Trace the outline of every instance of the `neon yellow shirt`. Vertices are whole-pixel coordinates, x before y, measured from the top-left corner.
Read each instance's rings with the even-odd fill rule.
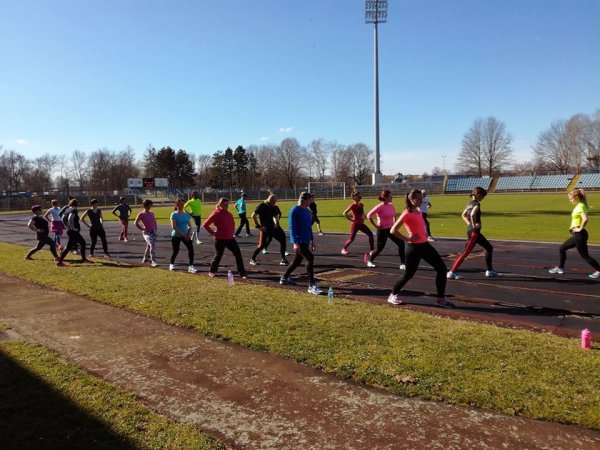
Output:
[[[188,211],[189,210],[192,216],[201,216],[202,203],[200,199],[190,199],[190,200],[186,202],[184,206],[184,210]]]
[[[572,219],[570,227],[570,229],[581,227],[583,220],[581,215],[583,212],[586,216],[588,214],[588,210],[585,205],[585,204],[581,202],[577,204],[573,210],[571,215]]]

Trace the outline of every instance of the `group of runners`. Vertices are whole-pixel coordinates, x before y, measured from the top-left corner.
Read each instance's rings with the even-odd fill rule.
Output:
[[[403,303],[401,292],[406,283],[414,276],[422,259],[436,270],[436,304],[446,307],[455,307],[445,294],[447,279],[460,279],[458,269],[477,243],[485,250],[486,277],[497,277],[501,275],[493,268],[493,246],[482,233],[481,203],[488,193],[484,188],[476,187],[471,193],[469,201],[461,216],[467,227],[467,241],[463,251],[449,270],[439,254],[431,243],[435,241],[431,234],[427,214],[432,205],[424,191],[413,189],[405,195],[403,211],[397,216],[390,190],[383,190],[379,196],[379,203],[366,214],[360,193],[352,192],[352,203],[341,213],[350,223],[350,234],[340,252],[346,256],[359,231],[367,236],[370,249],[363,257],[368,268],[376,267],[375,260],[390,239],[397,247],[399,267],[403,272],[394,285],[388,299],[389,304],[398,305]],[[195,274],[193,241],[199,244],[201,227],[213,238],[215,252],[207,275],[214,278],[226,248],[235,257],[238,275],[246,280],[247,274],[237,239],[245,226],[247,236],[252,236],[246,205],[247,196],[244,192],[234,206],[241,222],[236,230],[235,219],[229,210],[230,199],[221,198],[207,219],[202,223],[202,204],[198,192],[194,192],[188,202],[178,199],[170,217],[172,250],[169,269],[173,271],[182,242],[188,251],[188,271]],[[323,234],[321,229],[313,194],[304,191],[288,214],[289,240],[292,245],[294,258],[291,263],[286,259],[286,236],[280,224],[281,211],[277,205],[278,197],[273,193],[257,206],[250,217],[258,233],[258,244],[249,261],[250,265],[259,265],[258,256],[267,249],[273,239],[279,242],[280,266],[288,266],[278,282],[283,285],[294,285],[293,273],[304,261],[309,280],[308,292],[317,295],[322,293],[314,275],[314,244],[313,225],[317,223],[319,234]],[[37,234],[37,243],[24,258],[29,259],[44,246],[48,245],[58,266],[65,266],[64,260],[70,251],[79,253],[83,262],[90,262],[86,257],[86,242],[81,233],[81,221],[88,227],[91,240],[90,255],[94,255],[97,239],[100,238],[104,255],[110,257],[101,211],[96,200],[92,200],[88,209],[79,218],[77,198],[69,198],[68,204],[60,209],[57,200],[51,201],[52,206],[45,214],[39,204],[32,207],[33,216],[27,226]],[[589,253],[587,227],[589,212],[585,192],[580,189],[569,192],[568,198],[574,205],[569,232],[572,236],[559,247],[560,264],[548,271],[553,274],[564,274],[567,250],[576,248],[583,259],[596,270],[588,276],[593,279],[600,279],[600,265]],[[142,261],[156,268],[156,244],[158,229],[156,218],[151,210],[153,202],[147,199],[142,203],[144,210],[136,216],[134,224],[142,232],[146,245]],[[132,211],[125,197],[121,197],[118,204],[112,211],[121,223],[120,241],[128,242],[128,222]],[[60,241],[66,228],[68,241],[64,247]],[[375,235],[365,223],[368,219],[376,231]],[[48,235],[54,233],[53,239]]]

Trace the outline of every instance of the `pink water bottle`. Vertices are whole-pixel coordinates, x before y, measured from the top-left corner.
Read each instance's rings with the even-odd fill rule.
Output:
[[[581,345],[582,349],[590,349],[592,348],[591,337],[591,333],[588,328],[581,331]]]

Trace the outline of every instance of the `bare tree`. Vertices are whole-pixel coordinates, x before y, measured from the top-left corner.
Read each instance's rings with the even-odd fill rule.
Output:
[[[18,191],[22,190],[24,182],[24,177],[28,170],[30,163],[23,155],[13,150],[4,150],[0,155],[0,177],[4,180],[3,184],[3,189],[7,189],[11,191]]]
[[[350,182],[351,166],[351,162],[345,146],[334,142],[335,143],[331,143],[331,157],[332,177],[334,181],[346,182]]]
[[[53,182],[53,174],[58,162],[58,157],[54,155],[46,154],[34,159],[29,165],[29,169],[24,176],[24,183],[27,188],[37,192],[42,192],[51,189]]]
[[[301,169],[306,161],[307,155],[306,149],[300,146],[300,144],[296,138],[285,138],[277,148],[276,157],[279,172],[281,176],[281,181],[284,182],[286,187],[295,188],[300,180],[302,174]]]
[[[470,173],[474,173],[480,176],[485,174],[492,176],[500,172],[506,165],[510,163],[512,156],[512,148],[511,150],[512,137],[506,130],[505,124],[494,117],[492,116],[485,119],[476,119],[471,127],[465,134],[462,141],[462,147],[458,157],[457,167],[461,172]]]
[[[312,141],[307,147],[309,168],[309,178],[311,178],[313,173],[319,181],[324,181],[326,172],[328,167],[329,155],[329,146],[325,143],[324,139],[320,138]]]
[[[374,171],[374,154],[373,150],[369,149],[367,145],[363,143],[359,143],[350,145],[346,148],[347,158],[350,163],[350,170],[349,177],[355,185],[359,185],[366,184],[369,180],[371,175]]]
[[[465,173],[475,173],[481,177],[483,173],[484,156],[483,141],[484,143],[483,119],[476,119],[472,126],[463,137],[461,150],[459,154],[456,166],[459,171]]]
[[[273,145],[264,145],[254,148],[249,146],[249,151],[253,152],[256,162],[256,171],[258,182],[262,187],[271,187],[281,185],[278,181],[279,178],[276,154],[277,156],[277,147]]]
[[[89,172],[88,160],[87,156],[84,152],[79,150],[75,150],[72,155],[71,160],[71,169],[73,176],[73,178],[77,184],[80,190],[84,190],[87,183]]]
[[[122,189],[126,187],[128,178],[137,178],[140,174],[139,166],[136,160],[134,149],[130,146],[127,147],[114,155],[114,166],[113,175],[111,178],[111,185],[112,189]]]
[[[196,163],[195,167],[197,175],[196,180],[196,186],[208,186],[210,182],[211,175],[210,170],[212,163],[212,155],[199,155],[196,159]]]
[[[591,170],[598,171],[600,170],[600,109],[598,109],[594,116],[585,116],[585,123],[582,131],[585,144],[584,154],[586,163]]]
[[[533,147],[535,165],[544,169],[565,174],[569,172],[570,164],[572,158],[570,154],[570,150],[566,143],[565,134],[565,122],[561,120],[553,122],[550,127],[539,134],[536,143]]]
[[[88,185],[89,189],[103,191],[107,191],[113,188],[112,181],[113,173],[116,173],[115,161],[115,157],[114,153],[105,148],[101,148],[91,153],[88,159],[88,163],[90,176]]]

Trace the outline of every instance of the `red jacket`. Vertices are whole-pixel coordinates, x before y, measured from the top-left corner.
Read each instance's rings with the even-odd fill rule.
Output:
[[[204,223],[203,226],[208,233],[215,236],[216,239],[221,239],[226,240],[233,239],[235,228],[235,224],[233,216],[229,211],[218,208],[211,213],[211,214]],[[216,225],[216,232],[209,226],[212,224]]]

